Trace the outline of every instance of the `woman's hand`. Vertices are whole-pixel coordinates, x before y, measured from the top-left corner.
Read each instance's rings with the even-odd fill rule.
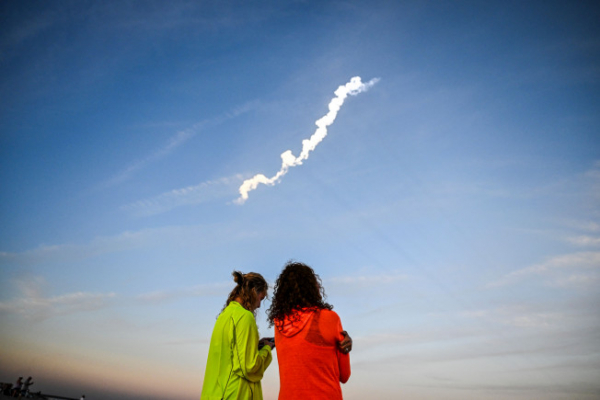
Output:
[[[338,346],[341,352],[347,354],[352,350],[352,340],[347,331],[343,331],[341,332],[344,337],[342,341],[338,343]]]
[[[275,344],[274,339],[273,337],[269,338],[263,338],[259,340],[259,349],[266,345],[268,345],[273,349],[275,348]]]

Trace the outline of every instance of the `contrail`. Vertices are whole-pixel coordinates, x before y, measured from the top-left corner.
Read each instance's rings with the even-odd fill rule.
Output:
[[[257,188],[260,183],[272,186],[276,183],[288,172],[289,168],[299,165],[308,158],[310,152],[314,150],[319,143],[324,139],[327,134],[327,127],[335,121],[337,114],[348,95],[354,96],[367,90],[378,82],[380,78],[375,78],[363,84],[360,77],[352,77],[349,82],[344,85],[339,87],[334,93],[336,96],[329,103],[329,112],[324,116],[315,122],[317,126],[315,133],[308,139],[302,140],[302,150],[299,156],[295,158],[290,149],[281,154],[282,164],[281,168],[271,179],[262,174],[257,174],[252,178],[244,181],[239,189],[240,197],[233,202],[238,204],[243,204],[249,198],[248,193]]]

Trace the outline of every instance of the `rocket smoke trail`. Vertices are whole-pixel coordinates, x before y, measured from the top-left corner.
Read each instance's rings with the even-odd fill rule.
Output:
[[[324,139],[327,134],[327,127],[335,121],[337,114],[348,95],[354,96],[367,90],[379,81],[379,78],[375,78],[363,84],[360,77],[352,77],[349,82],[344,85],[339,87],[334,93],[336,96],[330,102],[328,107],[330,111],[324,116],[316,121],[317,128],[314,134],[308,139],[302,140],[302,150],[299,156],[295,158],[290,149],[281,154],[282,164],[281,168],[271,179],[262,174],[257,174],[252,178],[244,181],[239,189],[240,196],[234,203],[243,204],[248,198],[248,193],[256,188],[260,183],[272,186],[276,183],[288,172],[289,168],[299,165],[308,158],[310,152],[314,150],[319,143]]]

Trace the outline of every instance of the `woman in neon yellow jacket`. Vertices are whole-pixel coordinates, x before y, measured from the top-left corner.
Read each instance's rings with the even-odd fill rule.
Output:
[[[224,308],[217,319],[211,339],[203,385],[201,396],[201,400],[217,400],[226,399],[247,400],[263,400],[261,380],[265,371],[273,359],[271,352],[275,346],[273,338],[264,338],[259,341],[254,311],[260,307],[261,302],[267,295],[268,284],[260,274],[256,273],[243,274],[234,270],[233,275],[237,285],[229,295]]]

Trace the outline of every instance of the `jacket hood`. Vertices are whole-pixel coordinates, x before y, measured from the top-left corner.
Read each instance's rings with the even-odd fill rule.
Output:
[[[287,337],[291,337],[302,331],[307,323],[311,318],[314,313],[314,310],[300,309],[302,310],[296,310],[291,314],[286,316],[283,320],[284,321],[278,320],[275,321],[275,325],[281,334]]]

